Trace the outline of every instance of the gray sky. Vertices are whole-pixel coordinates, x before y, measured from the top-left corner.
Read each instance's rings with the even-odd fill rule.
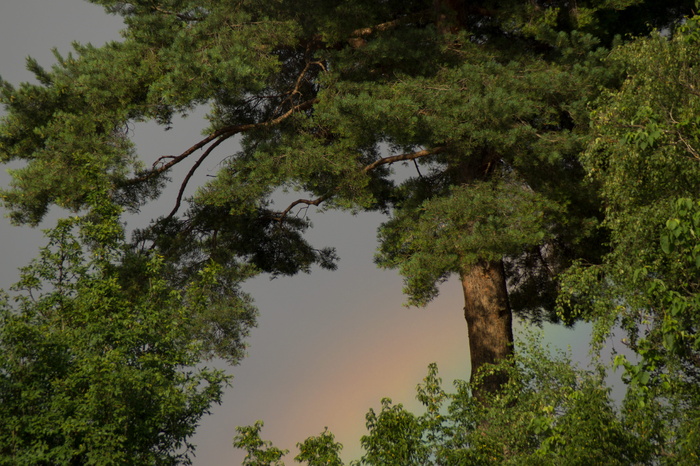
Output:
[[[231,446],[236,427],[264,419],[263,437],[292,452],[287,461],[291,465],[296,443],[319,433],[327,426],[344,445],[345,460],[360,457],[359,438],[364,432],[364,416],[369,407],[377,408],[383,396],[416,408],[414,387],[424,377],[429,363],[436,361],[448,389],[455,378],[467,379],[469,375],[468,341],[463,317],[461,288],[455,280],[443,286],[441,296],[426,309],[402,308],[401,280],[394,271],[379,271],[372,262],[380,216],[371,214],[311,213],[315,227],[310,237],[317,246],[336,246],[341,259],[337,272],[315,270],[313,274],[273,280],[259,278],[246,285],[260,310],[259,325],[250,338],[249,356],[237,367],[226,369],[234,375],[233,388],[227,391],[223,404],[204,420],[193,442],[198,445],[195,466],[240,465],[243,455]],[[54,62],[51,47],[67,53],[73,40],[101,45],[107,40],[119,40],[120,18],[106,15],[100,7],[78,0],[2,0],[0,7],[0,76],[15,84],[32,78],[24,68],[25,57],[31,55],[47,68]],[[17,279],[16,269],[33,257],[43,242],[40,231],[11,227],[6,218],[0,219],[0,288],[6,288]],[[196,115],[177,123],[174,129],[166,133],[151,125],[140,125],[134,130],[139,152],[147,161],[158,155],[181,152],[199,139],[202,123]],[[136,225],[171,209],[174,195],[171,189],[158,201],[143,211],[143,217],[129,221]],[[547,338],[555,343],[576,345],[575,351],[585,352],[587,338],[559,328]],[[217,159],[200,169],[200,179],[217,170]],[[221,147],[219,160],[234,150]],[[172,178],[177,183],[185,174],[177,171]],[[2,169],[0,184],[7,184],[8,177]]]

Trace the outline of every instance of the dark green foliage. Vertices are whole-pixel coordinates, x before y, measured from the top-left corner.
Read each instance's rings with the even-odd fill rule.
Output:
[[[456,188],[449,195],[425,202],[418,209],[407,212],[405,216],[397,215],[380,230],[381,251],[377,258],[379,265],[400,268],[402,275],[407,276],[405,292],[410,296],[409,304],[424,305],[438,294],[435,284],[445,280],[450,273],[460,273],[465,264],[474,263],[480,259],[497,260],[504,256],[517,256],[529,247],[542,243],[549,239],[546,226],[559,214],[557,205],[538,195],[515,181],[498,180],[498,182],[482,183]]]
[[[472,242],[460,246],[461,269],[480,256],[507,256],[513,290],[548,289],[539,295],[513,299],[516,308],[539,320],[541,309],[549,310],[556,291],[556,274],[576,258],[598,261],[601,238],[595,227],[601,217],[594,187],[587,183],[576,157],[588,140],[588,104],[602,87],[616,83],[616,69],[602,64],[615,35],[635,31],[652,17],[659,24],[671,24],[690,8],[683,2],[625,1],[549,2],[454,2],[452,10],[427,1],[331,3],[319,0],[233,3],[169,0],[160,3],[96,1],[125,19],[124,41],[99,48],[77,45],[74,56],[64,57],[50,72],[29,61],[41,85],[4,86],[3,102],[9,107],[0,142],[3,161],[22,159],[28,164],[14,172],[13,185],[1,195],[17,222],[38,223],[52,203],[77,211],[86,207],[89,190],[104,189],[119,204],[134,210],[157,195],[171,166],[189,159],[197,149],[204,149],[201,161],[224,140],[242,134],[242,152],[229,157],[215,180],[201,188],[181,220],[171,213],[137,238],[160,250],[185,278],[210,258],[222,264],[252,264],[261,272],[291,274],[317,263],[330,268],[334,260],[331,250],[311,247],[301,235],[307,223],[290,219],[297,209],[274,212],[269,201],[279,189],[298,190],[312,197],[301,203],[353,209],[394,209],[382,237],[401,238],[400,218],[420,219],[424,203],[437,202],[440,211],[458,211],[464,187],[487,182],[495,192],[511,191],[487,203],[493,211],[508,211],[511,199],[537,198],[523,203],[524,211],[507,215],[531,226],[516,239],[502,228],[471,232]],[[199,104],[209,104],[210,134],[177,156],[148,169],[136,158],[127,129],[130,122],[154,120],[168,126],[174,114],[186,113]],[[392,248],[384,244],[382,263],[412,274],[411,262],[428,260],[440,270],[407,276],[413,304],[425,303],[447,271],[455,271],[454,260],[391,255]],[[421,168],[416,178],[394,179],[387,156],[413,154],[428,151],[412,160]],[[629,21],[611,22],[622,15]]]

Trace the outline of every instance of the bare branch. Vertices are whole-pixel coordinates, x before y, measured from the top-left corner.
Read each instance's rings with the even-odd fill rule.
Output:
[[[700,160],[700,154],[682,135],[680,131],[676,131],[676,133],[679,139],[684,145],[685,146],[687,151],[693,156],[688,158],[696,160]]]
[[[176,213],[179,210],[184,192],[189,181],[203,161],[213,152],[212,151],[231,136],[223,136],[218,139],[210,146],[207,149],[193,165],[183,181],[180,187],[174,208],[166,218],[167,219],[171,219]]]
[[[382,165],[391,164],[401,161],[410,160],[414,160],[418,158],[434,155],[445,151],[448,148],[445,146],[439,146],[435,148],[418,151],[413,153],[396,155],[382,158],[364,167],[363,170],[366,173]]]
[[[420,170],[418,163],[416,159],[414,159],[413,162],[416,169],[417,173],[420,178],[423,178],[423,176]]]
[[[291,203],[285,210],[281,212],[277,220],[281,223],[291,210],[298,205],[303,204],[309,206],[313,205],[314,206],[318,206],[333,195],[325,195],[313,200],[303,199],[299,199]]]
[[[128,180],[124,183],[126,186],[146,181],[168,170],[189,156],[197,150],[202,148],[214,140],[220,138],[228,138],[242,132],[248,131],[254,129],[275,126],[288,118],[296,112],[308,109],[318,102],[318,99],[312,99],[291,108],[286,112],[278,117],[264,122],[230,126],[222,128],[214,132],[188,149],[178,156],[164,156],[159,158],[156,164],[170,157],[170,161],[156,168],[155,166],[149,171],[138,177]]]
[[[687,83],[681,83],[681,86],[685,88],[690,94],[696,96],[700,96],[700,92],[691,84]]]
[[[286,104],[292,100],[295,95],[301,95],[300,88],[308,72],[313,65],[319,66],[323,71],[326,71],[326,67],[322,62],[318,61],[311,61],[307,58],[305,65],[303,69],[298,76],[295,82],[295,84],[292,90],[288,92],[288,96],[280,103],[275,111]],[[309,53],[309,45],[306,52]]]

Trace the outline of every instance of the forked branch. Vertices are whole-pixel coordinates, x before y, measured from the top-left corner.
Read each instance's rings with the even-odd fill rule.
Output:
[[[280,214],[277,218],[278,222],[282,222],[293,208],[300,204],[304,204],[308,206],[318,206],[333,195],[325,195],[318,198],[312,200],[304,199],[299,199],[293,202],[283,211]]]
[[[237,134],[255,129],[274,126],[282,122],[297,112],[310,109],[319,99],[312,99],[293,107],[281,115],[273,119],[264,122],[229,126],[220,129],[214,132],[185,151],[177,156],[164,156],[159,158],[152,168],[152,169],[138,177],[127,180],[124,184],[128,186],[146,181],[165,172],[188,157],[196,151],[202,148],[214,140],[218,140],[217,145],[229,138]],[[169,157],[170,161],[160,166],[156,167],[157,163]]]
[[[175,215],[180,208],[184,192],[190,180],[200,165],[213,151],[217,147],[229,137],[223,136],[210,145],[207,149],[193,165],[187,174],[180,187],[174,208],[165,219],[170,219]]]

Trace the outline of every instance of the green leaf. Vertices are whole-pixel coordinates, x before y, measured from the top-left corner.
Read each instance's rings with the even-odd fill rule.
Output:
[[[670,237],[666,234],[662,234],[660,238],[660,245],[662,250],[665,254],[669,254],[674,251],[672,250],[674,249],[673,244],[670,240]]]

